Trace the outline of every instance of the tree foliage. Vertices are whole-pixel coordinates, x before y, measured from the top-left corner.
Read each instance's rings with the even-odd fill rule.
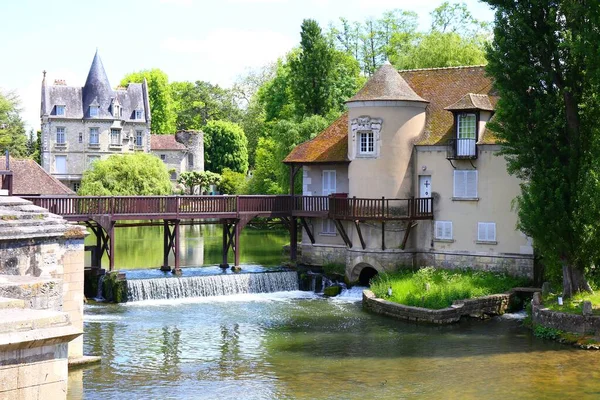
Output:
[[[238,172],[233,171],[228,168],[224,168],[221,175],[222,179],[219,185],[219,189],[221,193],[226,194],[242,194],[246,193],[246,175]]]
[[[144,78],[147,80],[151,113],[151,129],[154,134],[171,134],[175,132],[176,127],[175,123],[176,119],[174,108],[173,100],[167,74],[159,69],[155,68],[148,70],[144,70],[127,74],[121,81],[120,85],[125,86],[130,82],[142,83]]]
[[[596,117],[600,111],[600,31],[600,6],[597,2],[561,0],[556,1],[538,0],[515,1],[499,0],[486,0],[495,10],[495,38],[487,52],[489,73],[494,77],[500,97],[497,107],[496,120],[492,127],[504,142],[503,150],[510,172],[522,180],[521,195],[517,198],[519,228],[533,238],[536,247],[549,265],[561,265],[563,274],[563,293],[567,298],[576,291],[590,289],[585,278],[585,271],[600,258],[600,199],[600,128]]]
[[[235,100],[235,94],[233,90],[223,88],[204,81],[196,81],[195,83],[189,82],[173,82],[171,85],[172,96],[174,100],[174,108],[176,119],[175,125],[177,130],[186,130],[190,129],[199,130],[211,120],[225,120],[238,123],[241,119],[241,111]]]
[[[27,156],[27,139],[23,121],[20,115],[19,103],[19,99],[15,93],[6,93],[0,92],[0,152],[3,155],[7,149],[11,155],[15,157],[23,157]]]
[[[204,189],[209,187],[212,185],[217,185],[217,186],[221,183],[222,179],[221,175],[219,174],[208,171],[187,171],[181,173],[176,181],[186,187],[189,195],[198,194],[202,194]]]
[[[248,168],[248,162],[247,141],[244,133],[240,126],[234,123],[226,121],[209,121],[204,129],[205,149],[205,168],[213,172],[221,173],[225,167],[234,171],[245,174]]]
[[[111,196],[121,195],[128,196],[157,195],[167,195],[172,193],[171,184],[166,166],[160,159],[153,155],[139,152],[126,154],[112,155],[106,159],[95,161],[88,170],[84,171],[78,195]]]

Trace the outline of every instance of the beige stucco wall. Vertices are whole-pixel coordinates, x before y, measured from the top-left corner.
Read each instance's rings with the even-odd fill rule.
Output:
[[[364,106],[353,106],[349,108],[349,121],[364,116],[383,119],[380,135],[380,140],[374,144],[379,147],[377,157],[364,157],[356,154],[359,143],[358,135],[354,135],[350,131],[348,137],[348,156],[351,161],[348,169],[349,181],[349,195],[366,198],[373,197],[404,198],[412,196],[412,173],[410,161],[414,139],[420,135],[424,127],[425,121],[425,103],[409,102],[398,102],[389,104],[385,102],[371,102]]]
[[[442,146],[417,146],[415,153],[416,176],[431,175],[431,188],[434,198],[434,220],[452,221],[453,237],[452,241],[438,241],[434,239],[434,221],[420,221],[411,242],[411,246],[416,249],[431,249],[455,252],[470,252],[484,254],[532,254],[532,249],[527,238],[516,229],[517,215],[511,208],[512,201],[519,193],[519,180],[507,173],[505,158],[496,155],[501,147],[493,145],[478,145],[478,158],[472,161],[478,172],[477,200],[461,200],[453,199],[453,175],[454,169],[446,157],[446,149]],[[496,222],[496,243],[478,243],[477,238],[478,222]],[[457,169],[474,169],[469,161],[460,160],[452,160]],[[417,177],[414,185],[418,185]]]
[[[336,171],[336,193],[349,193],[348,168],[348,164],[316,164],[318,165],[303,166],[303,195],[319,196],[323,195],[323,171],[330,170]]]

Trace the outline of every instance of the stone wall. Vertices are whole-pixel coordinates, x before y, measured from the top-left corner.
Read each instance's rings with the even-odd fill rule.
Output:
[[[542,306],[544,305],[537,305],[532,303],[532,322],[534,325],[538,324],[545,327],[557,329],[562,331],[586,335],[590,334],[596,336],[600,335],[600,316],[587,316],[553,311]]]
[[[337,245],[312,245],[303,243],[301,246],[301,263],[309,265],[322,266],[328,264],[341,264],[345,265],[346,261],[346,247]]]
[[[487,315],[501,315],[506,311],[513,295],[511,293],[491,295],[473,299],[463,300],[453,302],[452,306],[448,308],[437,310],[403,305],[391,302],[378,298],[368,289],[363,292],[363,307],[368,310],[378,314],[389,316],[398,319],[416,322],[423,322],[437,324],[448,324],[457,322],[463,317],[472,317],[481,318]]]

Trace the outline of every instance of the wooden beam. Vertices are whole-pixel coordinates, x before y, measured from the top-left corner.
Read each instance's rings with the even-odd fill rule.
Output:
[[[360,221],[356,220],[354,222],[363,250],[367,248],[366,247],[362,234],[359,222]]]
[[[413,225],[411,220],[409,220],[408,223],[403,240],[400,247],[403,251],[405,249],[408,238]]]
[[[334,218],[334,223],[346,245],[351,248],[352,247],[352,243],[347,235],[343,226],[339,220],[335,219]]]
[[[315,244],[315,240],[313,235],[304,217],[300,217],[300,221],[308,236],[311,242],[311,244]]]
[[[384,250],[386,249],[385,244],[385,221],[382,221],[382,250]]]

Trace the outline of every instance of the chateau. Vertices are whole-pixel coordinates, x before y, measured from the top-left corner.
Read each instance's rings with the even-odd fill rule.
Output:
[[[533,277],[533,251],[530,239],[516,229],[517,215],[511,208],[511,202],[520,192],[518,179],[507,174],[505,160],[497,155],[500,145],[492,132],[485,127],[493,116],[497,98],[482,66],[441,68],[397,71],[388,63],[379,69],[358,93],[347,102],[348,112],[313,139],[298,146],[283,161],[294,168],[302,167],[303,195],[397,199],[433,197],[433,220],[384,222],[378,221],[336,221],[311,218],[305,226],[302,243],[302,262],[317,265],[337,263],[346,265],[346,275],[352,280],[368,281],[375,273],[394,270],[401,266],[433,266],[445,268],[469,267]],[[307,227],[314,235],[307,235]]]
[[[65,185],[75,191],[78,190],[83,173],[93,161],[117,154],[139,151],[149,153],[156,149],[156,155],[163,160],[171,171],[171,180],[175,181],[179,173],[188,170],[203,170],[203,140],[202,133],[186,132],[178,139],[170,135],[150,135],[151,117],[148,86],[146,80],[142,83],[129,83],[126,88],[119,87],[113,91],[110,85],[100,57],[96,51],[84,87],[67,86],[64,80],[57,80],[51,85],[47,84],[44,72],[41,91],[41,126],[42,132],[41,159],[42,167]],[[153,141],[161,143],[153,146]]]

